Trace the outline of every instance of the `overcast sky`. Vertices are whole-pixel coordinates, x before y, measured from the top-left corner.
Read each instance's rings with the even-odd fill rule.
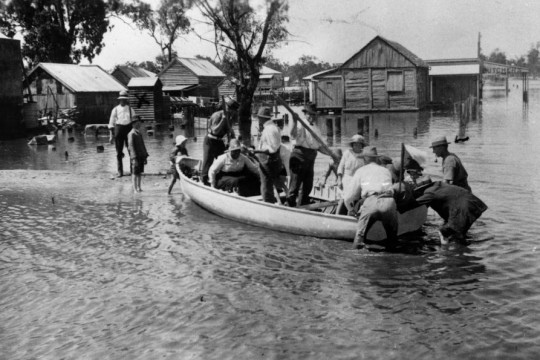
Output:
[[[359,50],[376,35],[398,42],[423,59],[476,57],[478,33],[482,32],[482,52],[487,55],[497,47],[511,57],[526,54],[533,43],[540,41],[540,1],[508,0],[310,0],[290,0],[288,29],[292,35],[289,42],[273,53],[277,58],[284,62],[295,63],[303,54],[315,56],[320,60],[332,63],[342,63]],[[115,20],[115,26],[111,32],[105,35],[105,47],[100,55],[93,62],[107,69],[129,61],[153,60],[160,50],[153,40],[143,32]],[[195,35],[190,35],[175,42],[175,48],[181,57],[193,57],[198,54],[215,57],[214,46]],[[198,33],[210,40],[213,33],[205,26],[193,21]],[[159,0],[147,1],[157,4]]]

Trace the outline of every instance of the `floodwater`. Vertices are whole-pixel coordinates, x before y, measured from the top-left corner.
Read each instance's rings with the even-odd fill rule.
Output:
[[[490,207],[470,230],[471,246],[439,246],[435,229],[442,222],[431,212],[423,234],[411,240],[411,248],[401,253],[372,253],[352,251],[348,242],[289,235],[232,222],[212,215],[195,205],[175,187],[173,197],[152,191],[110,199],[84,194],[84,188],[60,192],[53,208],[48,194],[35,187],[22,190],[15,185],[0,190],[0,359],[453,359],[531,359],[540,356],[540,253],[538,235],[540,231],[540,167],[537,154],[540,148],[540,88],[531,88],[528,106],[524,106],[515,83],[507,97],[503,90],[486,90],[480,116],[467,125],[468,142],[449,145],[466,166],[472,191]],[[56,146],[29,146],[22,140],[0,142],[0,169],[52,169],[115,173],[114,149],[106,143],[107,137],[60,134]],[[397,157],[402,141],[427,151],[431,139],[442,134],[453,140],[459,122],[450,113],[429,112],[425,113],[375,114],[369,124],[370,143],[386,154]],[[148,173],[165,173],[172,141],[167,127],[146,138],[150,155]],[[325,133],[332,122],[333,134],[326,139],[335,147],[346,143],[346,139],[358,131],[359,114],[346,114],[337,123],[330,114],[318,120]],[[188,146],[191,155],[201,155],[202,131]],[[427,173],[440,175],[440,166],[430,152]],[[330,159],[319,155],[316,176],[322,175]],[[105,144],[105,153],[96,153],[96,145]]]

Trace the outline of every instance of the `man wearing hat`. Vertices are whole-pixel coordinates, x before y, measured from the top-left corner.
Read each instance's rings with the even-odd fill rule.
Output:
[[[436,157],[441,157],[443,160],[442,166],[443,172],[443,179],[446,183],[458,186],[470,191],[472,191],[467,181],[468,175],[461,161],[458,156],[448,151],[448,144],[446,137],[442,136],[435,139],[430,147],[433,151]]]
[[[443,181],[432,182],[430,176],[425,176],[417,180],[417,186],[414,190],[414,196],[418,204],[429,206],[443,218],[444,223],[439,230],[442,244],[446,243],[450,240],[454,240],[466,245],[465,239],[466,233],[472,225],[482,214],[487,208],[485,203],[469,191],[457,186],[449,184]]]
[[[108,127],[110,133],[109,142],[112,144],[114,138],[117,156],[117,177],[123,176],[123,165],[122,160],[124,156],[123,152],[124,144],[127,148],[127,137],[132,128],[131,122],[137,117],[134,111],[128,104],[128,92],[125,90],[121,90],[118,98],[119,104],[112,110]]]
[[[302,123],[299,124],[296,116],[293,116],[293,121],[290,133],[291,137],[295,140],[295,145],[291,153],[289,164],[291,174],[288,201],[290,206],[295,207],[297,203],[297,198],[299,197],[300,189],[302,194],[299,200],[300,205],[304,205],[309,203],[309,195],[313,187],[314,169],[315,161],[318,150],[326,154],[321,145],[303,125]],[[302,109],[302,111],[306,116],[307,121],[311,130],[320,138],[322,137],[319,129],[314,122],[314,115],[316,114],[311,103]]]
[[[203,152],[202,177],[203,183],[208,184],[208,172],[215,158],[224,153],[225,147],[224,139],[227,135],[235,139],[235,134],[232,126],[232,122],[236,115],[239,105],[234,99],[230,98],[224,102],[220,102],[220,109],[212,114],[208,121],[208,132],[203,143]]]
[[[281,136],[278,128],[272,119],[270,107],[262,106],[259,110],[257,116],[263,128],[259,142],[255,153],[259,161],[260,168],[261,194],[265,202],[275,203],[277,200],[274,195],[273,189],[275,185],[280,186],[279,178],[282,165],[280,157]]]
[[[213,163],[209,170],[209,180],[212,187],[225,190],[231,192],[237,188],[238,194],[242,196],[254,196],[259,194],[260,187],[259,180],[259,169],[248,157],[241,153],[242,148],[239,140],[235,139],[230,141],[228,150],[217,158]]]
[[[377,221],[381,221],[386,232],[387,240],[392,247],[397,241],[398,223],[398,219],[396,203],[393,197],[392,180],[392,176],[389,170],[377,163],[378,159],[377,149],[374,147],[366,147],[363,152],[364,160],[366,165],[358,169],[354,174],[349,191],[344,194],[344,199],[345,205],[349,211],[349,214],[354,215],[354,205],[357,200],[361,199],[363,202],[360,208],[358,222],[357,230],[353,244],[354,248],[362,248],[368,232],[372,225]]]

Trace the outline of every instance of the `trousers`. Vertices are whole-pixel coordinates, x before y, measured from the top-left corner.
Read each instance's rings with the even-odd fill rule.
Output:
[[[117,156],[117,170],[119,174],[123,175],[123,164],[122,160],[124,156],[123,149],[125,145],[126,149],[128,146],[127,134],[132,130],[132,124],[126,125],[115,125],[115,145]]]
[[[317,155],[317,150],[296,146],[292,151],[289,163],[291,174],[289,196],[288,201],[290,206],[296,206],[297,198],[302,206],[309,203],[309,196],[313,187],[314,171],[315,160]],[[298,199],[299,195],[301,192],[301,197]]]
[[[393,197],[382,197],[375,195],[373,195],[366,198],[361,207],[357,227],[357,232],[356,236],[365,239],[368,232],[372,225],[377,221],[381,221],[385,230],[386,234],[388,240],[393,241],[397,240],[398,224],[398,216],[396,203]]]

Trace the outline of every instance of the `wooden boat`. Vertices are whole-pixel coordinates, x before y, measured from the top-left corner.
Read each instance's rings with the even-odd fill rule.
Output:
[[[338,215],[299,208],[293,208],[282,205],[266,203],[259,197],[249,198],[240,196],[235,193],[230,193],[210,187],[181,173],[180,178],[183,193],[199,206],[222,217],[240,222],[273,230],[300,235],[323,238],[339,239],[353,241],[356,231],[357,219],[350,216]],[[398,215],[399,225],[399,235],[419,230],[426,220],[427,214],[427,207],[421,206]],[[381,222],[376,222],[367,234],[367,239],[375,241],[383,240],[387,237]],[[198,166],[199,160],[187,158],[182,163],[186,164],[191,162],[190,167]]]

